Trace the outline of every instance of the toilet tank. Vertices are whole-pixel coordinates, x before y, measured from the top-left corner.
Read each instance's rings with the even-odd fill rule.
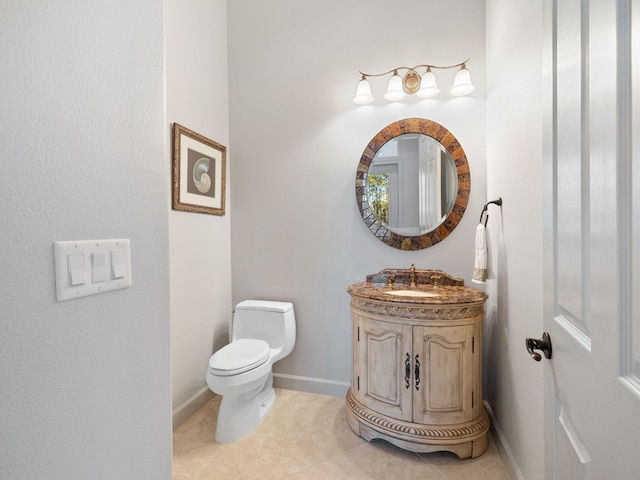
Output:
[[[276,354],[274,361],[289,354],[293,348],[296,334],[295,319],[293,304],[288,302],[265,301],[261,300],[247,300],[237,304],[234,311],[232,326],[232,341],[244,338],[262,339],[269,343],[271,349],[282,350]]]

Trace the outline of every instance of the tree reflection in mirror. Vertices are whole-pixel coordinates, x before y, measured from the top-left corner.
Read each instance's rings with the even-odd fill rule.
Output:
[[[389,224],[389,174],[380,173],[378,174],[369,174],[367,177],[367,193],[371,210],[376,217],[385,224]]]

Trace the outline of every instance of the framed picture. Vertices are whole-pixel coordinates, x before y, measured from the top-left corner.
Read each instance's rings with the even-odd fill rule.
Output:
[[[225,209],[226,148],[219,144],[177,123],[173,123],[173,177],[172,208],[177,210],[218,215],[225,215]]]

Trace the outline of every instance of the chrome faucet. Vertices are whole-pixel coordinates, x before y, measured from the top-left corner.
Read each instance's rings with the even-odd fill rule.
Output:
[[[412,263],[411,265],[410,272],[410,287],[416,287],[416,269],[415,264]]]

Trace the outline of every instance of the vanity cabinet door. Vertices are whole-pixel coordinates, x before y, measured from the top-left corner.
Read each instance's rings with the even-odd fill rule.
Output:
[[[411,387],[412,375],[410,360],[412,352],[412,326],[370,319],[360,315],[357,322],[355,347],[356,355],[356,365],[354,373],[355,396],[364,405],[382,414],[402,420],[411,421],[412,417],[412,391]]]
[[[413,388],[413,422],[434,425],[464,423],[472,420],[476,405],[476,395],[481,395],[481,392],[475,392],[475,355],[480,356],[480,344],[476,349],[474,336],[475,329],[473,325],[460,325],[456,326],[441,326],[433,327],[414,326],[413,358],[415,378]]]

